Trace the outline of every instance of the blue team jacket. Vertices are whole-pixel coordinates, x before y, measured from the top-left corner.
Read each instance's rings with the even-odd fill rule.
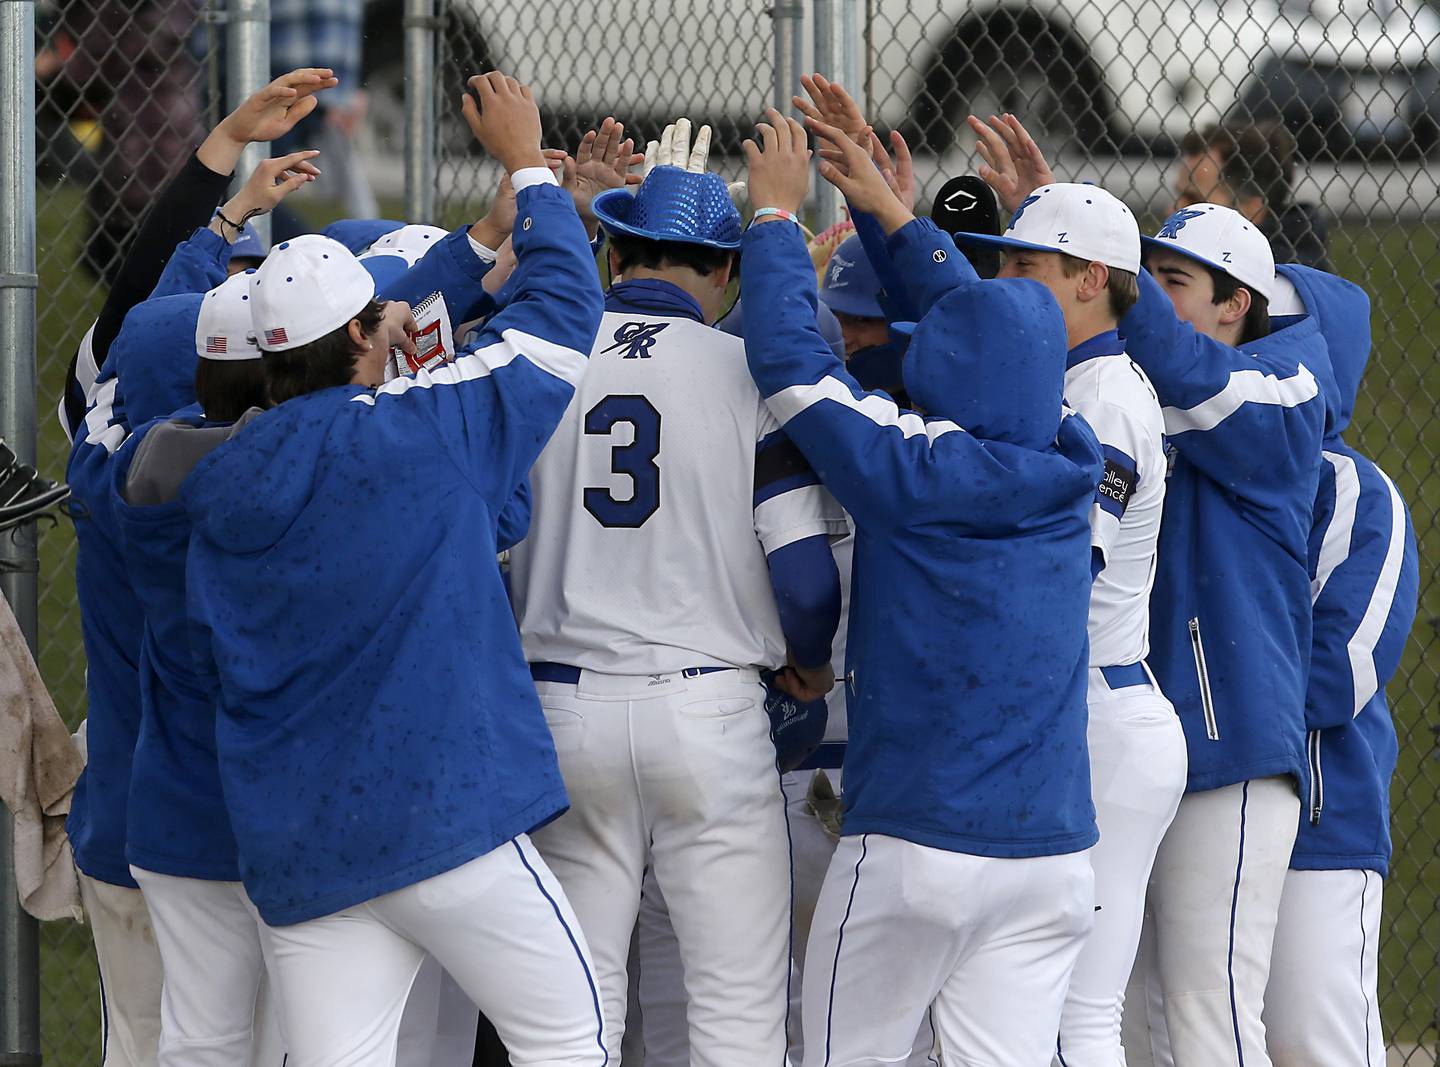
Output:
[[[741,252],[747,350],[752,374],[780,422],[857,524],[846,663],[850,737],[846,758],[844,834],[882,833],[928,846],[984,856],[1024,857],[1081,851],[1097,841],[1086,750],[1087,616],[1090,589],[1088,508],[1101,471],[1101,449],[1083,418],[1061,412],[1066,337],[1060,313],[1048,291],[1029,281],[959,284],[946,263],[960,253],[928,220],[918,220],[892,237],[892,252],[925,316],[912,338],[903,368],[908,394],[930,417],[900,410],[887,395],[863,391],[816,331],[816,282],[803,239],[794,225],[771,222],[747,230]]]
[[[1129,356],[1147,373],[1161,400],[1171,460],[1152,597],[1149,665],[1182,720],[1189,753],[1188,791],[1208,790],[1255,778],[1287,774],[1305,782],[1304,698],[1311,643],[1308,543],[1327,408],[1317,380],[1328,374],[1328,351],[1317,322],[1310,317],[1237,349],[1209,339],[1178,320],[1169,299],[1147,272],[1141,271],[1139,304],[1119,323]]]
[[[112,467],[112,499],[128,574],[144,617],[139,676],[141,719],[134,752],[128,814],[126,856],[133,866],[167,875],[222,881],[239,881],[237,850],[216,767],[214,702],[193,669],[186,612],[185,562],[191,527],[180,501],[137,507],[127,501],[124,491],[137,450],[152,429],[163,422],[179,420],[198,427],[205,421],[198,413],[155,420],[136,429],[117,452]]]
[[[132,427],[193,401],[194,325],[201,293],[224,281],[231,246],[209,230],[197,230],[171,257],[151,297],[128,313],[96,383],[86,417],[75,437],[67,467],[77,539],[76,576],[82,635],[87,661],[87,765],[76,786],[67,828],[79,870],[103,882],[134,888],[126,857],[127,811],[133,756],[141,718],[139,673],[143,615],[123,559],[118,521],[111,497],[112,460]],[[188,320],[176,303],[193,304]],[[126,366],[129,390],[122,388],[120,372]]]
[[[1361,289],[1331,275],[1303,267],[1283,265],[1277,269],[1295,284],[1309,313],[1315,317],[1327,341],[1333,374],[1322,380],[1329,414],[1309,547],[1313,616],[1312,650],[1305,705],[1310,782],[1290,867],[1303,870],[1368,869],[1386,875],[1390,859],[1389,790],[1399,747],[1384,688],[1398,666],[1416,613],[1419,577],[1416,540],[1408,511],[1393,482],[1371,461],[1343,440],[1371,348],[1369,300]]]
[[[602,296],[584,232],[568,194],[546,184],[521,191],[514,238],[519,263],[515,297],[456,363],[372,390],[338,387],[291,400],[260,416],[200,462],[181,491],[193,525],[186,582],[196,665],[218,696],[217,746],[224,792],[240,848],[242,881],[267,923],[285,924],[325,915],[454,868],[561,814],[567,804],[553,749],[497,570],[474,562],[495,549],[496,519],[564,413],[599,324]]]

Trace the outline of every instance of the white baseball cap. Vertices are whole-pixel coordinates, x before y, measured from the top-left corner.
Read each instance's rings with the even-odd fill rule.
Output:
[[[1074,183],[1055,183],[1037,189],[1021,203],[1001,236],[962,233],[954,236],[958,242],[1068,254],[1086,262],[1097,261],[1115,269],[1136,273],[1140,270],[1140,233],[1135,217],[1119,199],[1098,186]]]
[[[1222,205],[1202,203],[1175,212],[1162,226],[1155,236],[1142,239],[1148,248],[1171,250],[1228,275],[1269,301],[1274,290],[1275,266],[1273,254],[1268,240],[1255,225],[1234,209]]]
[[[197,354],[200,358],[217,361],[237,361],[261,358],[262,354],[255,340],[249,289],[249,275],[255,273],[254,269],[231,276],[220,285],[206,293],[202,300],[197,320],[195,340]]]
[[[253,331],[260,349],[267,352],[285,351],[307,344],[346,324],[363,310],[375,296],[375,281],[349,250],[333,239],[313,234],[294,238],[275,247],[255,273],[248,275]]]
[[[409,224],[381,236],[367,249],[364,255],[387,253],[391,254],[400,253],[411,259],[412,264],[428,252],[430,248],[448,236],[448,231],[438,227],[422,224]]]
[[[416,264],[441,240],[448,236],[447,232],[437,227],[418,224],[411,224],[384,235],[359,256],[359,260],[375,280],[377,289],[383,289]]]

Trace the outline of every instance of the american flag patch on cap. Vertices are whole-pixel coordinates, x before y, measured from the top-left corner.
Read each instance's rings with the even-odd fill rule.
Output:
[[[206,341],[205,350],[207,354],[226,354],[227,350],[227,338],[224,336],[207,336]]]
[[[265,341],[267,345],[274,346],[282,345],[288,343],[287,331],[283,328],[269,329],[265,331]]]

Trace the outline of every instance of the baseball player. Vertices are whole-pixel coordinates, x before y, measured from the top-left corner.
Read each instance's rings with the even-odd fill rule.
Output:
[[[1093,586],[1089,617],[1090,663],[1087,742],[1100,842],[1089,854],[1096,879],[1096,921],[1071,977],[1055,1060],[1069,1067],[1123,1063],[1121,1023],[1124,994],[1139,943],[1147,885],[1160,842],[1178,807],[1186,779],[1186,740],[1175,712],[1147,668],[1150,593],[1155,572],[1167,467],[1160,404],[1145,374],[1128,357],[1116,326],[1135,301],[1141,237],[1133,215],[1113,196],[1097,186],[1057,183],[1042,187],[1015,206],[1011,223],[1002,236],[962,235],[963,240],[1001,247],[1003,255],[999,278],[1030,277],[1049,287],[1065,314],[1069,347],[1065,380],[1065,399],[1092,425],[1105,453],[1105,469],[1091,510]]]
[[[1389,789],[1397,754],[1397,740],[1384,689],[1398,665],[1415,616],[1419,588],[1416,537],[1404,502],[1386,473],[1343,439],[1371,347],[1369,299],[1351,283],[1316,271],[1280,265],[1276,282],[1289,281],[1301,301],[1296,310],[1315,317],[1327,340],[1333,375],[1321,378],[1329,415],[1309,550],[1313,621],[1313,638],[1305,705],[1309,783],[1281,899],[1263,1015],[1267,1047],[1275,1067],[1331,1067],[1385,1064],[1386,1051],[1379,1010],[1377,972],[1382,890],[1390,859]],[[1285,309],[1272,299],[1272,325]]]
[[[1006,177],[1016,169],[1005,138],[1015,132],[997,119],[994,128],[971,121],[987,150],[992,185],[1013,217],[1003,236],[960,233],[956,240],[999,248],[1005,257],[999,278],[1030,277],[1049,288],[1065,317],[1067,340],[1065,398],[1093,428],[1105,453],[1105,469],[1091,509],[1093,586],[1089,619],[1090,656],[1087,744],[1100,842],[1090,853],[1096,888],[1095,924],[1071,976],[1055,1059],[1069,1067],[1122,1062],[1121,1019],[1125,990],[1140,938],[1147,882],[1159,843],[1177,808],[1185,783],[1185,740],[1177,717],[1145,666],[1149,626],[1149,600],[1155,567],[1166,472],[1160,405],[1146,377],[1127,356],[1117,330],[1119,319],[1135,302],[1141,238],[1133,215],[1119,200],[1096,186],[1052,183],[1008,204]],[[847,126],[852,140],[860,140],[867,126],[845,90],[818,76],[807,81],[812,101],[804,110]],[[894,277],[883,235],[872,217],[852,209],[859,233]],[[969,280],[979,280],[965,260],[958,269]]]
[[[135,429],[112,460],[112,499],[122,556],[145,621],[140,654],[140,725],[134,751],[128,811],[126,857],[144,896],[164,968],[158,1063],[165,1067],[243,1067],[255,1061],[254,1039],[267,1016],[255,1011],[264,964],[257,916],[240,883],[235,840],[225,808],[214,751],[214,707],[195,675],[189,648],[185,594],[185,561],[191,526],[177,497],[180,483],[198,457],[225,440],[231,425],[247,408],[266,405],[265,381],[251,331],[247,276],[240,273],[205,295],[195,311],[175,317],[194,324],[184,340],[198,352],[195,393],[200,406],[178,422],[163,417]],[[151,331],[147,342],[175,360],[175,341]],[[123,362],[120,338],[114,355]]]
[[[1307,780],[1304,728],[1305,677],[1311,642],[1310,584],[1305,561],[1318,476],[1326,406],[1316,381],[1328,371],[1328,347],[1313,317],[1272,332],[1267,309],[1277,283],[1269,245],[1254,227],[1229,208],[1201,204],[1173,215],[1150,242],[1139,303],[1120,323],[1129,351],[1153,381],[1163,404],[1172,462],[1152,609],[1150,665],[1179,712],[1189,747],[1188,791],[1158,854],[1149,894],[1155,925],[1158,974],[1170,1044],[1179,1067],[1228,1063],[1269,1064],[1261,1015],[1276,921],[1301,806],[1297,785]]]
[[[776,668],[797,699],[816,699],[831,688],[830,651],[839,611],[839,583],[827,541],[843,531],[843,518],[813,472],[778,429],[746,372],[741,341],[710,327],[724,307],[741,223],[722,179],[705,171],[710,129],[702,127],[691,152],[688,121],[681,119],[647,152],[648,173],[635,195],[618,188],[596,196],[592,207],[610,241],[611,287],[588,373],[564,419],[532,472],[534,511],[531,536],[511,556],[516,615],[573,805],[570,812],[535,835],[537,844],[564,885],[592,945],[605,1002],[612,1060],[619,1060],[627,1003],[627,962],[647,863],[665,897],[683,960],[692,1064],[783,1063],[790,931],[790,881],[785,810],[759,669]]]
[[[845,686],[837,684],[827,696],[828,714],[821,746],[799,769],[782,775],[781,781],[786,800],[790,842],[793,922],[793,961],[788,1028],[791,1061],[798,1064],[803,1058],[800,991],[806,945],[817,898],[838,839],[839,790],[846,737]],[[823,264],[817,325],[823,337],[865,389],[885,389],[899,404],[908,405],[899,369],[905,338],[885,331],[885,314],[879,303],[880,285],[858,240],[852,237],[840,244],[827,263]],[[651,869],[644,880],[637,932],[638,987],[646,1064],[650,1067],[683,1067],[690,1062],[682,963],[664,899]],[[831,544],[841,587],[841,614],[832,650],[832,670],[843,676],[854,535],[847,518],[847,534]],[[933,1038],[927,1022],[916,1041],[914,1065],[930,1063]],[[743,302],[739,302],[718,327],[738,336],[742,335]],[[839,315],[850,314],[866,325],[840,335]],[[882,338],[870,326],[869,319],[880,319]],[[628,1023],[637,1016],[633,1005]]]
[[[743,244],[747,348],[752,373],[771,408],[855,520],[856,539],[846,677],[849,717],[842,837],[822,890],[808,947],[804,991],[805,1064],[893,1062],[907,1057],[922,1019],[931,1008],[943,1058],[1042,1067],[1051,1060],[1067,979],[1091,923],[1093,882],[1085,852],[1097,840],[1085,750],[1086,618],[1091,580],[1088,514],[1103,465],[1100,445],[1082,418],[1062,408],[1065,324],[1051,294],[1028,280],[970,283],[953,266],[960,253],[927,219],[917,220],[890,192],[867,152],[831,125],[810,121],[828,143],[820,170],[854,206],[878,218],[921,314],[902,368],[910,397],[929,417],[902,411],[884,394],[863,392],[815,333],[813,276],[795,217],[810,180],[804,131],[771,109],[760,129],[765,149],[747,143],[750,197],[758,211]]]
[[[181,494],[193,526],[187,573],[192,639],[218,697],[217,750],[245,885],[272,948],[288,1047],[298,1062],[319,1066],[391,1064],[405,996],[428,950],[495,1024],[516,1062],[601,1066],[606,1061],[601,1005],[582,934],[563,892],[526,835],[566,809],[564,790],[496,569],[474,562],[495,552],[496,519],[568,404],[599,320],[601,298],[582,225],[539,153],[540,114],[528,90],[499,73],[473,79],[462,109],[477,138],[508,172],[517,194],[515,297],[454,364],[381,385],[391,343],[411,348],[405,304],[377,305],[373,279],[343,246],[316,235],[277,248],[250,280],[249,301],[274,409],[255,416],[189,474]]]
[[[67,477],[79,506],[74,512],[77,542],[76,580],[87,665],[87,765],[75,791],[67,827],[80,875],[82,898],[94,932],[104,1003],[106,1065],[155,1064],[160,1024],[162,969],[149,914],[126,859],[128,798],[131,790],[131,764],[142,712],[139,673],[143,615],[125,565],[111,490],[114,456],[130,428],[194,401],[193,387],[173,359],[157,359],[145,345],[145,318],[161,300],[151,299],[133,310],[100,372],[70,454]],[[225,280],[230,246],[239,231],[217,218],[174,251],[161,275],[155,294],[201,293]],[[266,209],[311,180],[310,152],[264,161],[222,212],[232,219]],[[122,393],[119,367],[130,362]],[[128,362],[123,354],[127,345],[140,353]]]

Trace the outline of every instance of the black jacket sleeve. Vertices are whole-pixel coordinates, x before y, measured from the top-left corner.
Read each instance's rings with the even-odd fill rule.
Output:
[[[129,311],[150,294],[175,248],[198,227],[207,225],[225,193],[232,176],[216,174],[192,154],[185,166],[165,188],[149,211],[134,238],[116,282],[108,294],[93,328],[92,349],[96,367],[103,368],[109,348]],[[65,397],[66,414],[72,427],[83,417],[84,392],[76,378],[78,352],[71,360],[67,373]]]

